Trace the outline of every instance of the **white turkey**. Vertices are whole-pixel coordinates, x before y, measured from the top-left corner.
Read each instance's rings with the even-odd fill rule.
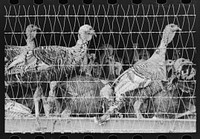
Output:
[[[177,25],[173,24],[168,24],[165,28],[163,32],[162,39],[159,46],[150,58],[144,61],[139,61],[133,65],[134,66],[130,68],[122,73],[114,82],[110,88],[111,89],[113,88],[115,96],[115,100],[112,105],[102,117],[98,118],[95,119],[95,122],[100,124],[104,123],[109,120],[111,114],[112,114],[116,111],[120,110],[124,100],[125,94],[128,91],[134,90],[138,88],[142,88],[146,87],[153,81],[158,80],[163,81],[167,81],[166,72],[165,56],[167,47],[168,45],[173,39],[175,35],[176,31],[181,30]],[[143,103],[139,100],[135,102],[134,107],[136,110]],[[160,87],[161,86],[164,90],[163,85],[158,82]],[[138,112],[137,118],[138,117],[139,119],[141,117]]]

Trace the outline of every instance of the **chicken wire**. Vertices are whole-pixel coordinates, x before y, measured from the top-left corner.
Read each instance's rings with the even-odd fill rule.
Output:
[[[5,56],[10,58],[15,51],[16,46],[22,46],[26,45],[26,37],[25,33],[26,27],[30,24],[34,24],[42,29],[38,32],[35,41],[37,47],[48,46],[60,46],[73,47],[76,43],[79,27],[84,24],[89,24],[94,28],[97,35],[88,43],[88,55],[95,54],[96,58],[94,62],[90,65],[84,65],[92,68],[90,78],[81,73],[79,69],[72,72],[69,78],[63,80],[59,73],[52,79],[48,74],[46,79],[37,77],[32,79],[32,74],[25,80],[20,81],[13,79],[14,75],[5,79],[13,84],[6,87],[6,91],[11,99],[28,107],[33,111],[32,113],[34,116],[34,110],[33,97],[35,89],[38,84],[42,84],[43,94],[47,98],[50,90],[49,83],[53,80],[61,81],[70,86],[73,86],[75,96],[70,96],[66,95],[67,90],[56,87],[57,92],[56,97],[59,101],[62,111],[66,109],[71,110],[70,117],[76,117],[74,121],[72,120],[70,125],[72,128],[67,130],[73,132],[75,128],[72,123],[77,123],[83,126],[78,131],[83,131],[85,123],[80,120],[85,118],[86,120],[90,117],[102,115],[104,111],[108,106],[108,102],[100,97],[100,90],[104,84],[101,80],[112,81],[118,76],[115,71],[111,68],[113,63],[109,63],[104,60],[111,49],[115,62],[121,63],[122,67],[121,73],[127,69],[140,59],[148,59],[159,45],[161,38],[162,32],[166,25],[170,23],[175,23],[183,30],[176,34],[172,42],[167,47],[166,59],[170,59],[175,60],[179,58],[184,58],[188,59],[194,63],[195,57],[195,24],[196,14],[194,5],[173,4],[165,5],[146,5],[142,4],[138,5],[118,5],[48,5],[39,6],[31,5],[5,6],[5,25],[4,29],[5,51]],[[123,119],[118,119],[116,115],[110,117],[122,122],[125,120],[133,120],[137,123],[133,106],[135,99],[142,98],[146,98],[141,109],[144,119],[142,123],[138,123],[140,130],[144,130],[145,126],[160,120],[151,119],[157,114],[163,121],[173,119],[173,124],[182,119],[185,121],[196,120],[196,113],[184,116],[180,119],[175,119],[174,114],[183,113],[187,111],[191,104],[195,106],[195,92],[196,80],[193,78],[190,80],[183,79],[178,81],[182,86],[181,90],[177,86],[169,94],[162,93],[152,96],[139,90],[136,90],[137,93],[127,92],[126,100],[124,106],[120,111],[123,115]],[[54,113],[48,118],[44,117],[44,110],[42,105],[40,105],[40,117],[47,120],[53,121],[56,119],[70,119],[67,115],[59,117]],[[116,129],[115,123],[111,122],[108,129],[114,131],[124,131],[121,129]],[[135,132],[133,125],[124,124],[127,128],[127,132]],[[165,127],[159,128],[152,131],[146,126],[147,132],[153,132],[164,131]],[[182,127],[180,125],[180,131],[184,131],[188,125],[186,121]],[[20,122],[23,126],[28,124],[19,118]],[[160,98],[157,100],[158,105],[154,107],[155,98]],[[90,120],[91,129],[94,128]],[[170,130],[175,131],[173,126]],[[190,127],[194,127],[193,122]],[[34,123],[34,118],[31,118]],[[66,126],[62,125],[63,129]]]

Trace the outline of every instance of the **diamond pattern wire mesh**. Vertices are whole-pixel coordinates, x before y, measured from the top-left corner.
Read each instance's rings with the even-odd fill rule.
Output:
[[[93,68],[92,77],[87,78],[83,76],[80,77],[82,82],[78,82],[80,73],[73,74],[74,78],[67,81],[68,85],[73,86],[74,92],[80,95],[75,97],[69,104],[69,99],[62,99],[70,96],[64,95],[65,90],[58,90],[63,95],[56,94],[63,109],[69,108],[73,116],[79,117],[84,112],[84,117],[103,113],[103,107],[102,100],[99,96],[99,91],[104,84],[98,79],[110,80],[114,80],[118,75],[109,76],[109,63],[102,63],[104,54],[107,53],[106,48],[109,44],[113,53],[114,59],[123,65],[123,71],[130,67],[140,59],[148,59],[159,45],[161,38],[162,32],[165,26],[170,23],[175,23],[183,30],[176,34],[172,42],[168,45],[167,50],[166,59],[170,59],[175,60],[182,57],[194,62],[195,56],[195,51],[196,47],[194,43],[195,25],[196,14],[194,5],[184,5],[180,4],[163,6],[164,5],[145,5],[141,4],[139,5],[78,5],[69,5],[65,6],[61,5],[57,6],[53,5],[36,6],[32,5],[27,6],[23,5],[15,6],[5,6],[6,15],[5,16],[6,19],[4,31],[5,49],[6,58],[15,56],[17,46],[22,46],[26,45],[26,37],[24,32],[29,24],[34,24],[41,28],[35,40],[37,47],[46,46],[60,46],[71,47],[75,45],[79,27],[84,24],[88,24],[92,26],[97,34],[88,44],[88,54],[94,53],[96,57],[96,69],[100,70],[97,74]],[[176,87],[171,94],[161,94],[157,96],[161,98],[156,106],[152,106],[150,99],[144,103],[142,112],[145,118],[152,118],[155,113],[155,108],[163,115],[162,118],[175,118],[169,114],[179,113],[181,107],[182,112],[187,111],[189,102],[195,104],[195,77],[191,80],[181,80],[184,86],[193,87],[190,92],[185,94],[178,89]],[[12,99],[28,107],[34,111],[33,96],[36,85],[40,83],[45,86],[43,92],[47,98],[49,90],[48,83],[52,80],[62,80],[58,72],[53,79],[49,79],[49,74],[45,80],[42,76],[32,79],[31,74],[27,79],[22,81],[22,84],[15,80],[7,79],[16,85],[7,87],[6,91]],[[134,97],[147,97],[143,91],[137,94],[133,93],[128,94],[127,103],[121,111],[124,115],[124,118],[135,118],[133,107]],[[196,115],[183,117],[187,119],[194,119]],[[43,115],[43,109],[40,105],[40,111]]]

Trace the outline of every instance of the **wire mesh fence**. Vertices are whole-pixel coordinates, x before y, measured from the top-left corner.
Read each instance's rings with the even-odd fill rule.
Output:
[[[76,117],[78,121],[85,118],[103,115],[110,105],[110,101],[102,97],[101,93],[101,89],[107,84],[114,81],[119,75],[134,65],[137,61],[149,59],[159,45],[162,38],[162,33],[166,25],[173,23],[179,26],[182,30],[176,34],[173,40],[167,47],[166,60],[177,61],[182,58],[187,59],[191,64],[179,63],[181,67],[176,75],[172,65],[167,65],[167,76],[170,78],[176,76],[176,80],[171,83],[170,88],[166,91],[161,90],[154,87],[157,82],[153,82],[150,86],[132,91],[126,92],[125,100],[119,114],[114,114],[110,117],[119,121],[128,120],[137,118],[134,108],[134,103],[138,100],[142,100],[143,102],[140,108],[141,113],[144,119],[140,124],[142,129],[142,125],[161,120],[166,121],[170,119],[177,121],[181,120],[185,121],[196,120],[196,110],[195,103],[196,99],[195,90],[196,85],[195,72],[195,60],[196,56],[195,35],[195,24],[196,14],[194,5],[184,5],[180,4],[174,5],[150,5],[141,4],[139,5],[60,5],[39,6],[31,5],[5,6],[5,25],[4,29],[5,51],[5,65],[10,63],[14,58],[21,53],[21,48],[27,45],[26,27],[32,23],[40,28],[34,40],[36,48],[46,49],[50,47],[54,48],[62,46],[68,48],[76,45],[78,38],[78,31],[81,26],[85,24],[91,25],[98,37],[94,37],[87,43],[87,53],[80,64],[69,71],[65,70],[65,65],[53,65],[49,68],[39,72],[33,69],[25,73],[21,73],[5,75],[6,93],[9,97],[4,98],[7,100],[5,106],[9,108],[6,104],[11,100],[27,107],[30,111],[31,117],[16,116],[17,114],[10,114],[6,108],[5,115],[5,119],[11,119],[15,118],[25,124],[23,119],[34,119],[36,115],[36,100],[39,104],[39,117],[45,119],[71,119],[68,117]],[[109,125],[114,131],[115,127]],[[114,100],[115,95],[111,96]],[[118,118],[119,115],[124,118]],[[56,55],[53,57],[60,57]],[[181,131],[186,129],[184,127]]]

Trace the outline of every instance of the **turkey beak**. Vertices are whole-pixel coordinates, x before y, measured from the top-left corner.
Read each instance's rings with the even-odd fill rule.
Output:
[[[38,30],[41,31],[41,28],[37,27],[35,27],[34,30]]]
[[[178,32],[182,30],[182,29],[177,26],[176,26],[172,29],[172,33],[173,31],[174,33],[178,31]]]
[[[187,61],[186,64],[188,65],[192,65],[194,63],[190,61]]]
[[[38,27],[37,30],[41,31],[41,28]]]
[[[177,26],[176,30],[178,31],[182,31],[182,29],[181,28]]]
[[[189,60],[188,60],[184,62],[182,62],[182,65],[193,65],[193,62]]]
[[[95,32],[95,30],[90,30],[90,34],[94,35],[96,38],[97,36]]]

